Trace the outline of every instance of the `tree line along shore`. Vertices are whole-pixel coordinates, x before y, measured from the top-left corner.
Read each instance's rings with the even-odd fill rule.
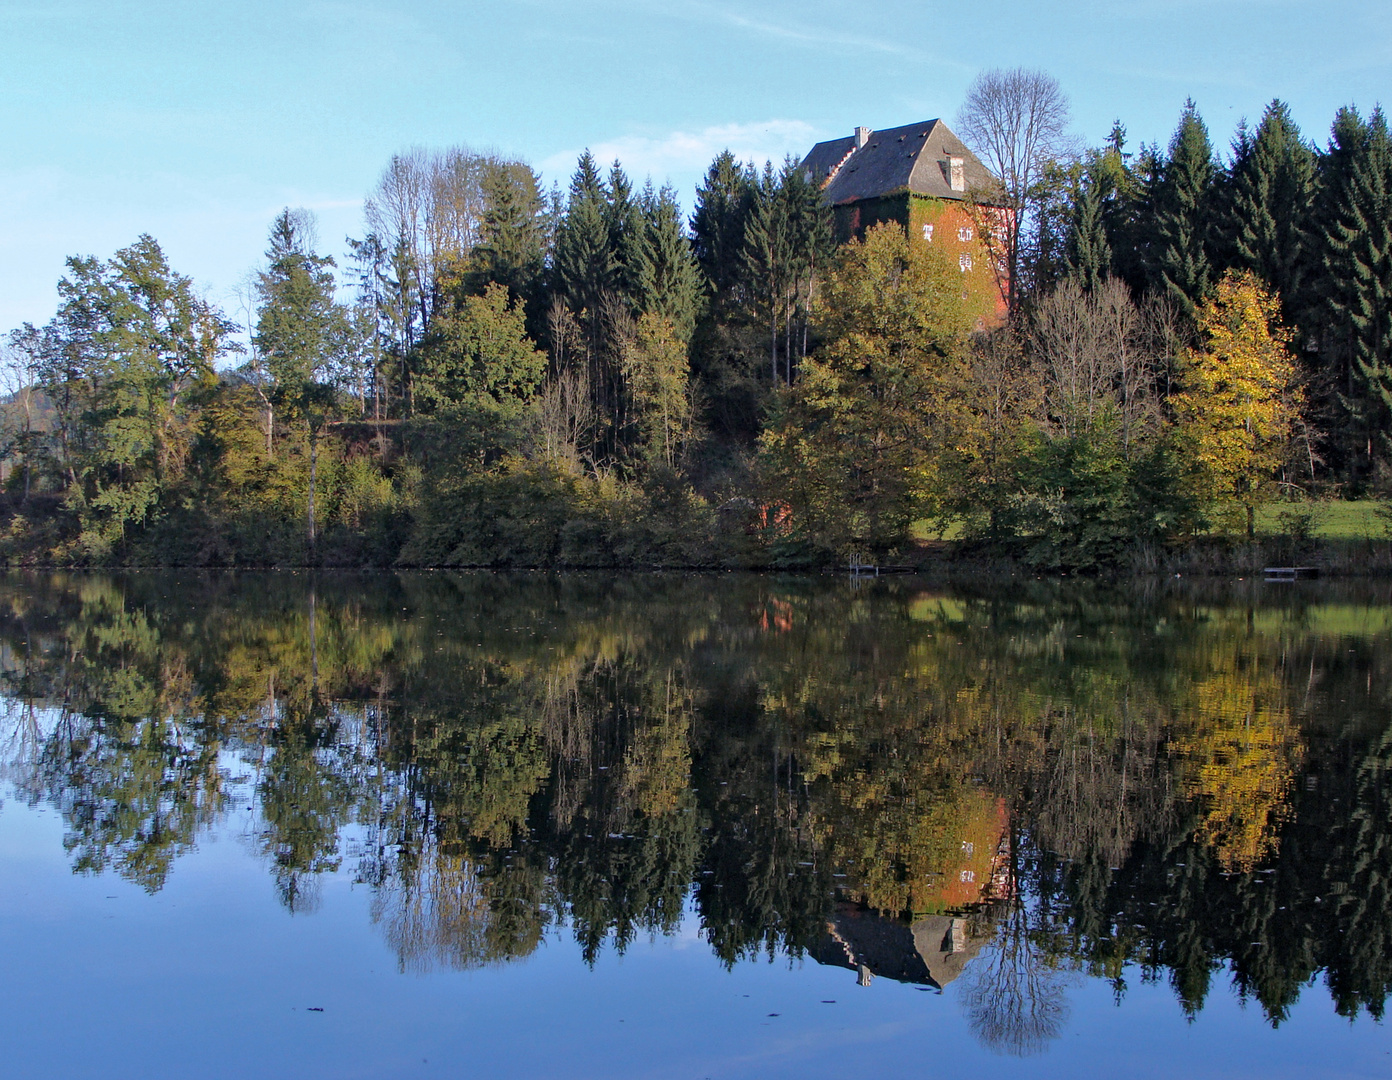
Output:
[[[707,170],[688,218],[675,196],[583,154],[564,192],[517,159],[460,148],[395,155],[365,202],[364,229],[338,258],[325,253],[311,213],[286,208],[270,225],[265,258],[228,309],[208,301],[147,234],[108,258],[69,258],[53,320],[6,337],[0,556],[8,565],[665,566],[806,568],[864,562],[1003,564],[1050,572],[1247,568],[1275,558],[1360,570],[1392,568],[1384,528],[1347,542],[1318,538],[1320,509],[1355,499],[1379,509],[1392,483],[1392,148],[1383,112],[1341,108],[1323,145],[1304,137],[1279,100],[1219,152],[1192,101],[1168,144],[1130,147],[1120,121],[1100,147],[1081,149],[1067,138],[1067,99],[1047,74],[1016,70],[980,75],[954,124],[978,172],[944,165],[944,196],[908,194],[909,215],[838,202],[816,156],[759,166],[722,152]],[[966,248],[913,217],[950,212]],[[841,161],[880,145],[861,128]]]

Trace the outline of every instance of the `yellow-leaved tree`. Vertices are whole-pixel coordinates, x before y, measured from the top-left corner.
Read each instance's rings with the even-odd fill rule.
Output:
[[[1297,368],[1289,350],[1290,332],[1279,322],[1279,300],[1252,273],[1227,273],[1218,284],[1213,296],[1198,311],[1198,327],[1204,341],[1201,347],[1187,351],[1180,372],[1181,392],[1171,398],[1179,429],[1197,467],[1201,493],[1220,522],[1244,518],[1248,540],[1254,537],[1256,508],[1272,498],[1277,489],[1277,475],[1286,458],[1305,403]]]
[[[1290,797],[1302,753],[1299,729],[1283,699],[1279,674],[1263,667],[1252,657],[1219,656],[1212,672],[1195,683],[1190,692],[1191,701],[1179,717],[1170,750],[1180,765],[1183,792],[1194,801],[1197,814],[1195,838],[1213,850],[1222,868],[1228,872],[1247,872],[1277,850],[1280,827],[1292,816]]]

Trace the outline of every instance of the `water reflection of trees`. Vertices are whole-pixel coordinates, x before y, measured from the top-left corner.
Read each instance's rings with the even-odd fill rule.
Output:
[[[451,577],[279,577],[13,579],[0,588],[0,677],[5,681],[8,774],[25,797],[59,807],[76,870],[111,869],[155,891],[199,835],[235,804],[255,809],[254,843],[286,908],[312,911],[323,874],[347,865],[373,890],[372,914],[406,969],[469,968],[527,956],[550,930],[574,935],[588,961],[645,933],[672,933],[691,902],[709,946],[727,964],[757,955],[824,955],[837,901],[918,927],[947,913],[969,913],[979,954],[965,966],[962,1000],[982,1041],[1011,1054],[1037,1051],[1062,1025],[1070,972],[1106,978],[1124,995],[1128,978],[1168,979],[1184,1009],[1197,1012],[1222,970],[1277,1023],[1321,970],[1341,1013],[1381,1012],[1392,978],[1388,824],[1388,608],[1329,600],[1317,606],[1165,591],[1125,598],[1080,586],[934,595],[888,585],[850,592],[826,583],[758,580]]]
[[[1036,927],[1032,926],[1028,907],[1017,899],[1006,903],[997,912],[993,945],[966,973],[963,1000],[971,1029],[981,1043],[996,1052],[1016,1056],[1028,1056],[1044,1050],[1049,1042],[1060,1036],[1069,1014],[1065,990],[1068,972],[1043,950]]]

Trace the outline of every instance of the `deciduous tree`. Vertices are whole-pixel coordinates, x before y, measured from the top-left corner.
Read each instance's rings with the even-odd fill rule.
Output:
[[[1057,80],[1041,71],[1018,68],[989,70],[978,75],[969,88],[958,118],[958,131],[967,144],[973,147],[999,180],[1000,191],[977,194],[988,205],[1002,205],[1008,212],[1001,224],[999,246],[1006,261],[1008,279],[1007,302],[1012,313],[1017,309],[1021,293],[1022,238],[1028,233],[1028,219],[1036,206],[1037,190],[1048,166],[1065,152],[1070,105]]]
[[[1250,273],[1229,274],[1219,282],[1214,295],[1199,311],[1198,326],[1203,342],[1184,357],[1180,374],[1181,392],[1170,399],[1182,434],[1200,472],[1208,500],[1221,518],[1236,513],[1244,519],[1247,539],[1255,537],[1255,509],[1272,498],[1278,488],[1278,471],[1285,462],[1304,405],[1298,372],[1288,348],[1290,333],[1280,323],[1278,300]]]

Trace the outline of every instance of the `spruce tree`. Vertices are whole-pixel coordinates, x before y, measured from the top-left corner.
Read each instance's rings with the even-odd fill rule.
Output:
[[[741,168],[730,151],[726,149],[713,161],[696,193],[696,204],[691,226],[696,257],[718,305],[741,281],[743,267],[740,255],[751,201],[752,179],[748,170]]]
[[[697,191],[695,209],[691,219],[692,243],[706,289],[706,301],[692,341],[691,360],[694,373],[701,383],[705,414],[702,419],[712,429],[732,439],[747,442],[758,433],[764,412],[763,391],[757,375],[766,369],[766,336],[755,322],[758,316],[750,303],[749,279],[742,253],[755,180],[753,165],[740,165],[728,149],[714,159]]]
[[[1080,196],[1076,202],[1065,254],[1068,276],[1076,280],[1087,293],[1095,290],[1110,273],[1112,255],[1104,220],[1104,180],[1090,170],[1084,181]]]
[[[684,347],[690,341],[697,317],[703,289],[690,241],[686,238],[675,190],[667,185],[655,194],[649,183],[640,200],[643,219],[642,242],[638,250],[636,281],[638,306],[641,312],[658,316],[667,321]]]
[[[470,274],[470,291],[481,295],[490,281],[505,285],[514,300],[520,300],[534,311],[538,306],[540,276],[544,266],[545,206],[537,176],[529,167],[519,162],[488,161],[481,182],[485,206],[480,232],[480,242],[473,254],[473,267]]]
[[[1113,254],[1114,271],[1128,284],[1134,294],[1140,295],[1157,284],[1154,277],[1155,253],[1153,249],[1156,241],[1153,220],[1154,209],[1164,165],[1164,158],[1157,144],[1142,144],[1133,164],[1129,162],[1118,144],[1118,155],[1125,165],[1126,185],[1117,194],[1106,215],[1107,235]]]
[[[1386,452],[1388,417],[1392,415],[1392,144],[1384,115],[1376,110],[1366,125],[1352,109],[1345,109],[1335,122],[1330,150],[1325,161],[1325,220],[1323,230],[1321,268],[1333,336],[1343,344],[1349,360],[1346,405],[1365,431],[1363,454],[1368,465],[1375,452]],[[1371,432],[1381,431],[1383,446],[1375,446]]]
[[[1315,199],[1315,160],[1313,150],[1304,143],[1285,103],[1272,101],[1254,135],[1239,135],[1225,217],[1236,267],[1254,272],[1280,295],[1286,323],[1303,326],[1308,320],[1307,268],[1312,254],[1310,227]]]
[[[285,209],[275,218],[270,231],[266,269],[258,275],[256,288],[260,307],[252,339],[272,384],[290,394],[315,381],[338,341],[344,316],[335,301],[334,259],[316,254],[305,214]]]
[[[615,265],[614,290],[630,307],[636,302],[639,270],[644,232],[643,214],[639,199],[634,196],[632,185],[617,159],[612,165],[606,187],[605,220],[609,235],[609,245]]]
[[[1184,108],[1155,189],[1152,203],[1151,244],[1152,282],[1185,313],[1192,317],[1198,304],[1208,294],[1214,277],[1210,254],[1210,241],[1216,168],[1210,137],[1193,101],[1189,99]]]
[[[782,178],[767,161],[764,170],[752,192],[751,207],[746,226],[742,256],[756,307],[760,310],[768,333],[771,380],[776,384],[779,380],[779,331],[789,285],[791,249],[788,208],[782,194]],[[792,382],[790,366],[785,363],[788,381]]]
[[[571,181],[569,196],[564,215],[557,228],[554,270],[557,289],[575,314],[587,313],[589,322],[596,325],[603,297],[614,285],[618,268],[612,247],[605,190],[592,155],[587,150],[581,157]]]
[[[1103,147],[1089,154],[1078,197],[1074,205],[1064,255],[1069,276],[1079,281],[1089,291],[1105,277],[1123,272],[1117,252],[1134,251],[1134,219],[1140,194],[1137,178],[1131,169],[1125,147],[1126,131],[1120,120],[1116,120]]]

